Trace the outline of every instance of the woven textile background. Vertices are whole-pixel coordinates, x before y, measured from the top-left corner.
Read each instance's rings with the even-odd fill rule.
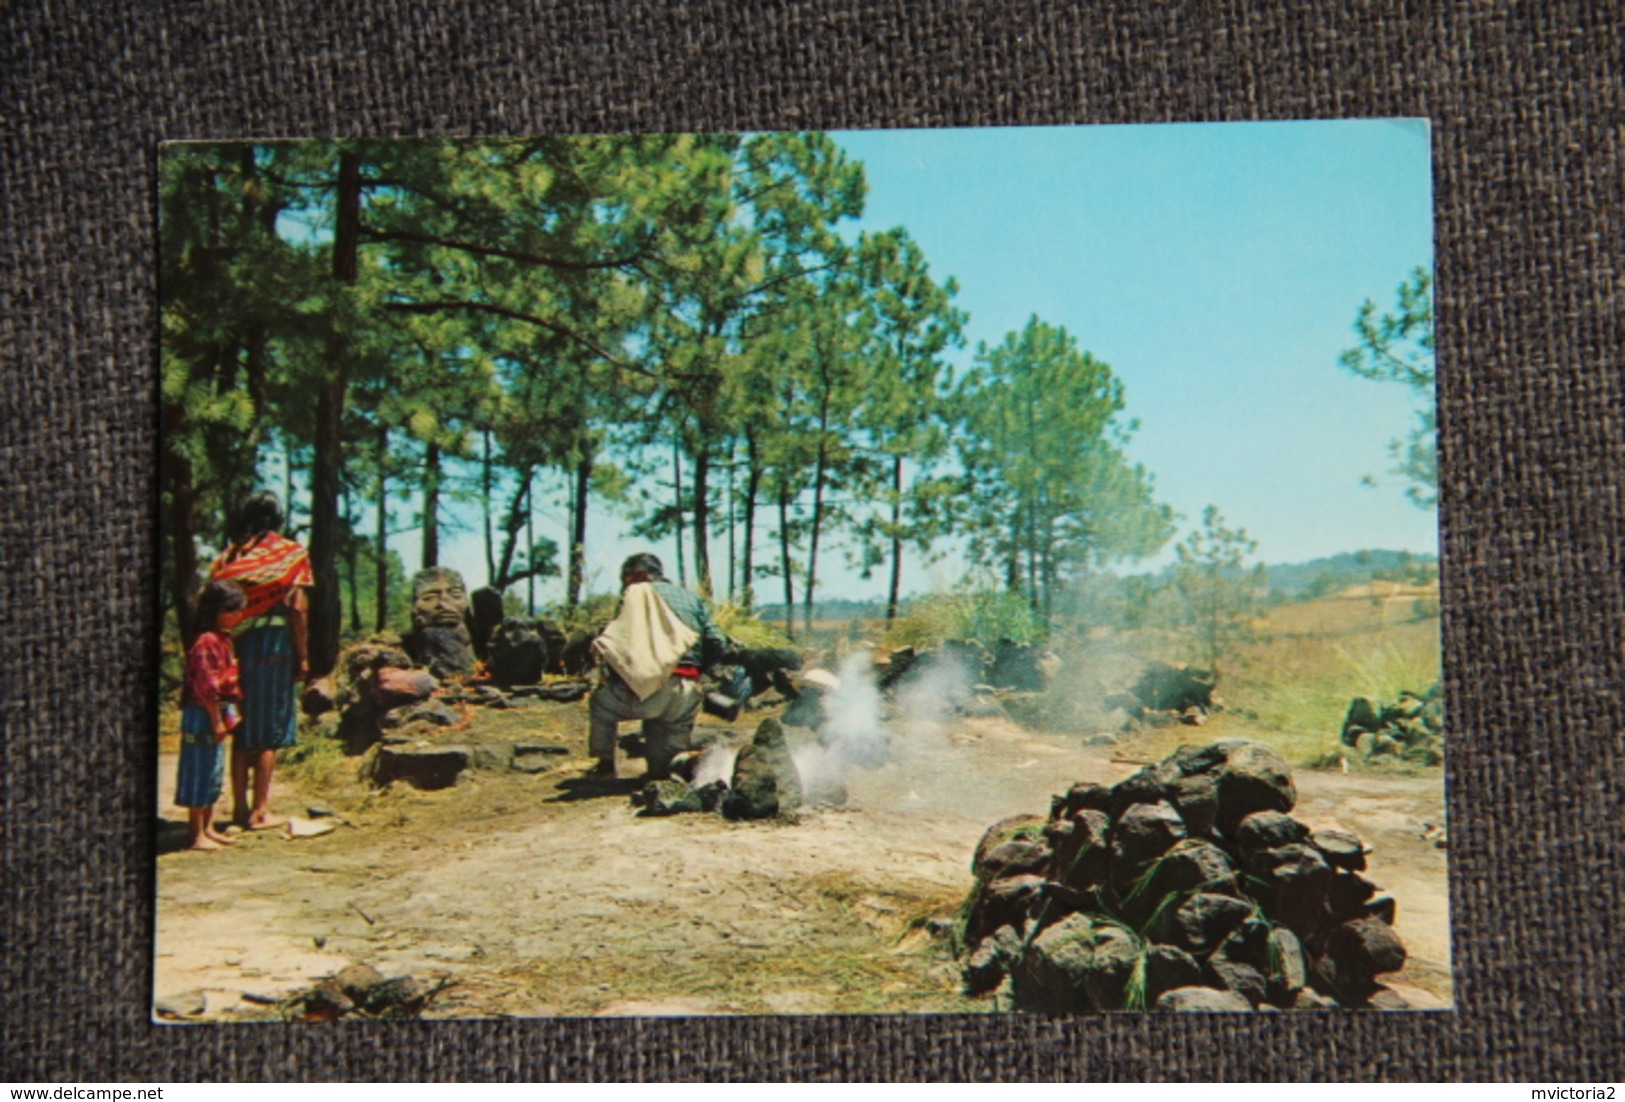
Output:
[[[728,1078],[1421,1078],[1596,1082],[1625,1076],[1621,731],[1625,421],[1618,278],[1622,232],[1621,6],[1617,3],[1325,4],[1312,17],[1226,0],[1168,6],[875,2],[474,4],[205,2],[104,5],[11,1],[0,16],[0,157],[4,157],[0,585],[0,750],[4,766],[0,1080]],[[323,1027],[156,1027],[148,1021],[153,889],[156,389],[155,146],[163,138],[1240,120],[1425,115],[1434,122],[1452,892],[1458,1008],[1453,1014],[546,1021]]]

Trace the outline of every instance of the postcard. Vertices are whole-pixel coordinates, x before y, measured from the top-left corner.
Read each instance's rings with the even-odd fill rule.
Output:
[[[1430,135],[1426,119],[1130,126],[166,143],[159,151],[162,456],[155,1021],[173,1022],[526,1017],[1428,1010],[1452,1006],[1436,501]]]

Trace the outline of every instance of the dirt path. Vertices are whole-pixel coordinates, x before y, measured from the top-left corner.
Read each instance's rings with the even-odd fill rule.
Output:
[[[332,800],[350,824],[322,837],[295,840],[263,832],[222,853],[170,852],[159,857],[156,995],[203,991],[209,1019],[266,1015],[263,1001],[287,994],[354,961],[428,980],[444,975],[457,981],[434,1005],[436,1016],[494,1016],[698,1013],[986,1012],[989,1004],[957,994],[958,966],[927,920],[951,918],[969,887],[970,854],[985,827],[1006,815],[1047,811],[1049,796],[1079,779],[1114,780],[1135,768],[1069,738],[1034,736],[1000,720],[912,727],[894,743],[894,761],[850,778],[848,807],[804,812],[790,822],[730,823],[713,814],[641,819],[626,797],[635,785],[582,787],[580,757],[541,775],[483,771],[453,790]],[[1449,939],[1444,854],[1419,838],[1421,821],[1443,821],[1440,776],[1385,777],[1299,772],[1299,817],[1315,826],[1340,824],[1375,846],[1370,875],[1399,900],[1398,930],[1411,953],[1406,982],[1449,998]],[[557,733],[581,730],[579,706],[548,705],[547,724]],[[306,801],[283,785],[273,801],[281,811],[302,812]],[[164,759],[160,800],[169,800],[174,760]]]

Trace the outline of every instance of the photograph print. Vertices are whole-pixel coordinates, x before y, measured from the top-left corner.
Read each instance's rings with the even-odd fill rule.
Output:
[[[1424,118],[1129,126],[167,143],[158,150],[161,421],[154,1021],[173,1023],[629,1016],[1434,1010],[1452,1007],[1435,446],[1431,137]]]

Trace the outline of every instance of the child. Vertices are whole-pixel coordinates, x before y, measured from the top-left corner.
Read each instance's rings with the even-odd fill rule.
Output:
[[[235,841],[213,828],[214,806],[222,792],[223,754],[221,745],[240,721],[235,702],[240,698],[239,673],[232,642],[225,629],[233,614],[244,607],[245,597],[239,584],[229,581],[211,581],[199,596],[195,617],[196,638],[187,654],[182,719],[182,743],[177,777],[176,804],[189,808],[189,835],[193,850],[216,850]]]

